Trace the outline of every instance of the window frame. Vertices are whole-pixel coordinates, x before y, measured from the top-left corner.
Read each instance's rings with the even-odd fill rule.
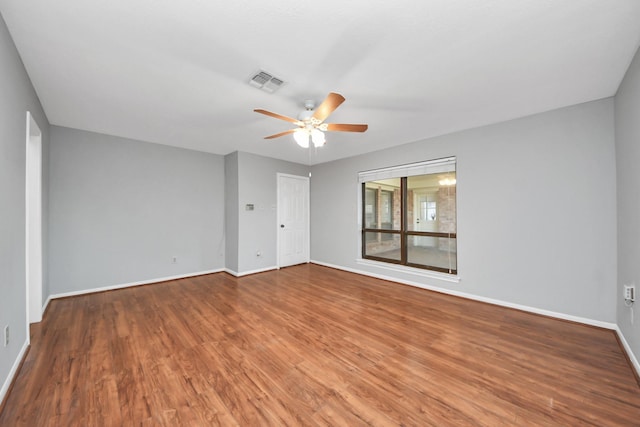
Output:
[[[409,176],[414,176],[425,175],[438,172],[431,172],[427,171],[426,173],[401,176],[394,176],[394,178],[400,178],[400,230],[366,227],[365,198],[366,191],[369,190],[366,186],[368,182],[376,181],[376,179],[367,180],[360,178],[361,199],[360,204],[362,213],[361,222],[361,255],[362,259],[392,264],[425,270],[429,270],[454,276],[458,274],[457,255],[456,249],[456,268],[446,268],[409,262],[408,257],[408,243],[410,236],[442,238],[456,239],[456,247],[457,245],[457,223],[455,233],[449,232],[417,231],[408,229],[407,206],[407,184]],[[370,255],[366,254],[367,238],[366,240],[367,233],[376,233],[394,235],[400,235],[400,260]],[[456,164],[456,158],[449,158],[385,169],[392,171],[395,169],[402,170],[409,170],[413,167],[419,167],[424,164],[436,164],[453,161],[453,169],[457,177]],[[456,186],[456,218],[457,216],[457,184]],[[374,173],[377,171],[371,171],[368,173]]]

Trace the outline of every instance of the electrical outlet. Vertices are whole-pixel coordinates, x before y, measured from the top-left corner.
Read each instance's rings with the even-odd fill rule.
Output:
[[[624,285],[624,289],[623,296],[625,301],[635,302],[635,285]]]
[[[4,347],[7,347],[9,343],[10,335],[9,325],[4,326],[3,343]]]

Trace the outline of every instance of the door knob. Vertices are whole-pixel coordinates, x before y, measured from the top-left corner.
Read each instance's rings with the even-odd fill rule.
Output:
[[[280,228],[285,228],[285,226],[286,225],[282,224],[281,223]]]

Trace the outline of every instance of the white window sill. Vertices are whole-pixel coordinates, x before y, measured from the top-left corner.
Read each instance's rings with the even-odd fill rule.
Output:
[[[455,283],[459,283],[461,279],[458,275],[453,275],[430,270],[416,268],[400,265],[359,258],[355,260],[357,264],[375,267],[383,269],[417,276],[430,278]]]

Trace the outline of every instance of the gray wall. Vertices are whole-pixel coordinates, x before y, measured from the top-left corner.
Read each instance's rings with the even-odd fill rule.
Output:
[[[243,273],[268,268],[275,267],[277,263],[277,173],[282,173],[301,176],[308,176],[310,170],[308,166],[242,152],[238,152],[239,207],[238,216],[239,227],[238,242],[238,273]],[[253,204],[255,208],[254,212],[245,210],[245,204]],[[257,251],[261,251],[261,256],[257,256]]]
[[[5,385],[10,371],[27,339],[26,329],[25,226],[25,186],[26,112],[30,110],[43,133],[43,237],[47,234],[46,225],[47,198],[46,189],[49,124],[3,20],[0,17],[0,207],[0,337],[5,326],[9,324],[11,338],[8,347],[0,346],[0,389]],[[43,295],[47,296],[47,285],[45,276]],[[46,260],[47,255],[46,250],[42,257]]]
[[[616,321],[616,196],[613,99],[608,99],[413,143],[390,149],[312,167],[311,196],[312,219],[311,256],[313,260],[521,305],[611,323]],[[357,175],[359,171],[457,155],[458,201],[458,260],[460,284],[384,270],[355,263],[360,254],[358,220]]]
[[[51,295],[224,268],[224,160],[222,156],[52,126],[50,160],[50,249],[49,266]],[[177,263],[171,263],[175,255]]]
[[[239,203],[238,201],[239,193],[238,184],[238,151],[225,156],[224,160],[225,170],[225,238],[226,254],[225,258],[226,268],[236,273],[238,272],[238,235],[239,231],[238,216]]]
[[[640,129],[640,51],[635,57],[617,93],[615,102],[616,124],[616,144],[618,197],[617,201],[618,213],[618,275],[617,298],[618,310],[617,323],[635,355],[636,359],[640,358],[640,322],[638,306],[640,299],[635,303],[635,307],[625,307],[622,295],[623,285],[634,283],[640,292]]]
[[[636,216],[640,209],[640,143],[640,60],[637,54],[614,101],[609,99],[409,144],[400,147],[311,167],[245,153],[219,156],[58,127],[51,128],[4,24],[0,19],[0,234],[0,328],[10,324],[12,339],[8,348],[0,347],[0,386],[4,384],[26,338],[24,203],[26,111],[31,111],[43,132],[45,273],[43,296],[225,268],[241,273],[276,266],[276,173],[306,176],[311,169],[312,260],[489,298],[607,322],[617,322],[636,356],[640,354],[640,322],[622,302],[622,284],[640,284],[640,222]],[[456,284],[359,265],[357,171],[453,155],[458,157],[458,259],[461,282]],[[246,203],[253,203],[257,210],[244,211]]]

